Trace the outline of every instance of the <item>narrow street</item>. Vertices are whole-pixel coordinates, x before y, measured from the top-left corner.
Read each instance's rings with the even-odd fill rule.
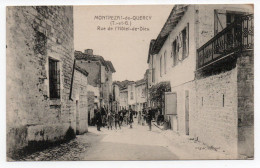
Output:
[[[92,143],[91,147],[84,153],[82,153],[82,159],[85,160],[175,160],[179,158],[167,148],[167,143],[168,145],[167,139],[163,138],[159,133],[157,128],[152,131],[148,131],[148,126],[142,126],[135,124],[131,130],[129,126],[125,126],[120,130],[108,130],[103,128],[101,132],[97,132],[93,127],[90,128],[90,132],[87,137],[85,136],[81,136],[77,137],[85,144]]]
[[[102,127],[101,131],[97,131],[96,127],[90,126],[88,134],[78,135],[77,138],[66,143],[31,154],[19,159],[19,160],[34,161],[48,161],[52,160],[61,161],[93,160],[91,161],[98,160],[169,160],[192,159],[198,159],[202,158],[213,159],[221,159],[228,158],[232,159],[232,155],[225,152],[220,149],[215,149],[193,140],[182,137],[176,134],[174,135],[171,130],[167,131],[163,131],[153,125],[152,131],[149,131],[147,125],[143,126],[137,124],[137,120],[135,120],[132,129],[125,125],[120,129],[109,130]]]
[[[120,129],[108,130],[105,126],[105,128],[102,127],[100,133],[95,127],[91,126],[89,128],[89,132],[85,134],[77,136],[77,138],[67,143],[62,144],[58,146],[34,153],[23,158],[20,160],[33,160],[37,161],[60,160],[175,160],[179,158],[174,153],[170,151],[168,147],[169,141],[161,135],[159,129],[154,127],[152,131],[148,131],[148,126],[142,126],[137,124],[137,121],[135,121],[132,129],[125,125]]]

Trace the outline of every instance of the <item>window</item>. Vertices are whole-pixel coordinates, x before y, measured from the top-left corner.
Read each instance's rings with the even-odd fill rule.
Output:
[[[167,51],[165,51],[164,54],[164,74],[166,74],[166,63]]]
[[[246,13],[238,11],[229,11],[216,9],[215,11],[214,9],[214,35],[218,34],[220,32],[225,28],[235,21],[237,20]]]
[[[131,92],[131,94],[130,97],[131,95],[130,99],[133,100],[133,92]]]
[[[56,99],[60,98],[60,74],[59,65],[59,61],[49,58],[49,88],[50,98],[52,99]]]
[[[173,64],[174,66],[177,65],[178,58],[177,57],[177,44],[176,39],[173,43],[173,49],[172,47],[173,51]]]
[[[141,97],[144,98],[145,96],[145,88],[142,89]]]
[[[189,45],[188,33],[189,23],[186,28],[183,29],[182,34],[182,59],[186,59],[184,58],[188,57],[188,50],[189,48],[188,43]]]

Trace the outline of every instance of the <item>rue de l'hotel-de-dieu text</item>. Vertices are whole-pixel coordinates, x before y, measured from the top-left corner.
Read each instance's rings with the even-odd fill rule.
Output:
[[[143,22],[136,23],[139,21],[150,21],[152,18],[152,16],[113,16],[107,15],[105,16],[94,16],[94,20],[99,21],[108,21],[108,26],[102,26],[98,25],[97,28],[98,31],[148,31],[151,30],[147,27],[138,24],[142,23]]]

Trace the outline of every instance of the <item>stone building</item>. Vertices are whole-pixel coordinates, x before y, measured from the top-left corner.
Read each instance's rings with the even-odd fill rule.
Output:
[[[131,109],[135,111],[136,109],[136,90],[135,86],[136,86],[135,82],[129,82],[127,86],[128,92],[128,103],[129,109]]]
[[[120,110],[126,109],[127,110],[128,110],[128,106],[129,108],[128,103],[128,89],[126,88],[121,88],[120,91],[120,98],[119,102]]]
[[[234,154],[234,158],[239,158],[242,156],[253,157],[254,147],[254,133],[253,86],[253,16],[248,14],[253,12],[252,5],[175,5],[157,38],[151,41],[148,58],[149,71],[148,88],[166,81],[170,83],[170,91],[164,94],[164,107],[163,111],[166,119],[171,123],[171,127],[175,132],[188,135],[211,146],[223,148],[224,150]]]
[[[84,53],[83,53],[79,51],[75,51],[75,58],[77,59],[77,63],[86,70],[89,74],[88,79],[89,89],[94,92],[95,98],[95,103],[94,107],[97,108],[105,107],[105,109],[110,110],[111,110],[112,106],[112,75],[115,71],[116,72],[111,61],[106,61],[103,57],[98,55],[94,55],[92,49],[86,49]],[[90,116],[94,116],[91,111]]]
[[[134,83],[134,81],[125,80],[123,81],[116,81],[115,80],[114,85],[117,85],[119,88],[119,110],[125,109],[129,109],[128,98],[129,100],[128,96],[129,92],[128,90],[128,86],[130,83]]]
[[[117,113],[120,109],[119,104],[120,106],[120,89],[121,85],[117,82],[113,82],[112,86],[113,90],[113,98],[112,111],[116,112]]]
[[[136,81],[135,84],[136,101],[136,111],[138,112],[142,112],[143,109],[146,108],[147,104],[147,83],[144,77],[143,79]]]
[[[62,141],[73,137],[75,132],[85,132],[87,129],[86,124],[86,117],[82,109],[86,107],[87,103],[86,97],[81,94],[86,92],[87,73],[82,71],[76,66],[76,71],[73,67],[74,53],[73,26],[73,7],[69,6],[32,6],[34,7],[26,6],[16,7],[6,7],[6,28],[7,78],[7,111],[6,116],[7,126],[6,130],[7,134],[7,156],[13,156],[26,147],[37,148],[44,144]],[[83,115],[81,122],[76,120]],[[76,80],[73,82],[73,70],[75,70],[74,78]],[[74,86],[72,89],[72,82]]]
[[[88,89],[88,79],[87,81],[88,72],[81,67],[77,65],[76,61],[75,63],[76,63],[74,67],[74,72],[72,80],[72,92],[71,94],[73,98],[72,99],[72,100],[75,104],[76,108],[75,113],[76,120],[75,118],[76,123],[76,130],[75,128],[76,134],[82,134],[87,132],[88,130],[88,95],[87,97]]]

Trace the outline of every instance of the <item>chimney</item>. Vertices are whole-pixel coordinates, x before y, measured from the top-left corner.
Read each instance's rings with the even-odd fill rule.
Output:
[[[93,49],[86,49],[84,52],[84,53],[89,55],[93,55]]]

